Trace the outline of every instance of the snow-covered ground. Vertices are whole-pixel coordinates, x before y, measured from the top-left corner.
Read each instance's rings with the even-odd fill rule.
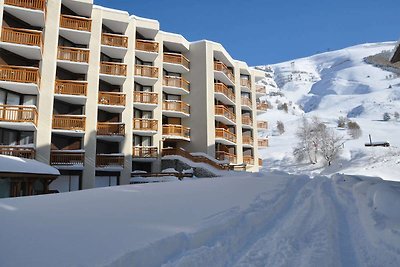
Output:
[[[394,41],[384,43],[366,44],[286,62],[271,66],[278,89],[268,85],[268,90],[272,92],[282,92],[282,96],[269,96],[265,98],[275,107],[266,113],[259,116],[259,120],[268,120],[272,129],[268,132],[270,148],[261,150],[261,155],[264,159],[265,167],[297,174],[316,175],[320,174],[329,175],[339,172],[348,174],[365,175],[375,175],[390,180],[397,180],[400,176],[400,121],[394,118],[395,111],[400,113],[400,75],[387,71],[364,62],[364,58],[386,51],[392,50],[395,45]],[[314,165],[304,164],[295,162],[292,152],[297,140],[294,134],[301,121],[302,116],[310,117],[317,116],[329,126],[336,129],[347,141],[341,158],[329,167],[325,167],[322,163]],[[346,130],[337,128],[337,119],[342,116],[356,122],[360,125],[363,135],[358,139],[352,140]],[[374,141],[388,141],[392,145],[388,148],[364,147],[365,142],[369,142],[369,133]],[[286,132],[280,136],[275,133],[276,123],[279,119],[284,123]],[[279,103],[292,103],[288,113],[276,108]],[[382,121],[385,111],[391,115],[391,121]],[[264,83],[271,84],[271,79],[267,78]],[[258,68],[266,69],[265,65]],[[299,111],[300,106],[305,112]]]
[[[15,266],[179,266],[398,266],[400,259],[400,184],[375,178],[335,175],[331,178],[321,177],[292,176],[281,173],[261,173],[257,174],[239,174],[221,178],[188,180],[164,183],[122,186],[51,195],[5,199],[0,199],[0,265],[6,267]]]

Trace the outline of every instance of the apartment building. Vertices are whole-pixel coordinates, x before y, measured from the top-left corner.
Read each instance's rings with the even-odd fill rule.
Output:
[[[60,192],[129,183],[132,173],[138,171],[161,172],[163,155],[178,155],[219,166],[227,163],[233,166],[241,166],[248,171],[259,171],[257,128],[256,115],[268,108],[257,100],[266,90],[255,83],[264,77],[264,72],[249,68],[244,62],[234,60],[220,44],[208,41],[189,42],[183,36],[161,31],[158,21],[137,17],[124,12],[93,5],[92,0],[0,0],[0,19],[1,23],[0,50],[0,154],[29,158],[57,167],[61,175],[50,184],[50,189]]]

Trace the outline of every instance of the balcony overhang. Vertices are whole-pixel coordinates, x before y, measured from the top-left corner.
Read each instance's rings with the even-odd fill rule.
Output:
[[[162,137],[166,139],[173,140],[177,140],[190,141],[190,138],[178,135],[167,135],[163,134]]]
[[[180,87],[170,86],[163,85],[163,91],[169,94],[178,95],[186,95],[190,93],[190,92],[185,89]]]
[[[68,136],[73,137],[80,137],[84,136],[85,132],[86,131],[80,130],[75,130],[57,129],[52,129],[52,133],[60,135]]]
[[[158,80],[158,78],[154,78],[150,77],[142,76],[135,75],[134,78],[135,82],[136,82],[142,85],[149,86],[153,86]]]
[[[186,118],[190,117],[190,114],[184,112],[171,110],[163,110],[162,113],[165,116],[169,117]]]
[[[93,0],[78,0],[80,1],[72,0],[63,0],[63,4],[67,7],[80,15],[88,17],[90,17],[92,12],[93,6]]]
[[[222,115],[215,115],[215,120],[222,123],[226,125],[236,125],[236,122]]]
[[[243,148],[253,148],[253,144],[248,144],[242,143]]]
[[[26,58],[34,60],[41,60],[42,56],[42,54],[41,47],[37,46],[20,44],[15,43],[1,42],[0,43],[0,48],[2,48],[13,53]]]
[[[133,129],[132,132],[132,133],[136,135],[147,136],[151,136],[157,134],[157,131],[153,130],[137,130]]]
[[[123,85],[126,79],[126,76],[114,75],[112,75],[100,73],[99,76],[100,79],[110,84],[115,85],[119,85],[119,86]]]
[[[189,69],[184,66],[180,64],[176,64],[167,62],[163,62],[163,67],[166,71],[175,73],[179,73],[183,74],[189,72]]]
[[[0,121],[0,128],[6,128],[11,130],[22,131],[36,131],[36,127],[34,123],[30,122],[16,122]]]
[[[113,46],[105,45],[101,45],[101,52],[113,58],[123,59],[125,56],[128,50],[128,48],[122,47]]]
[[[90,37],[91,37],[91,33],[87,31],[73,30],[74,29],[62,28],[60,27],[59,31],[59,35],[74,43],[79,44],[89,45]]]
[[[159,53],[157,52],[152,52],[140,50],[135,50],[135,56],[142,60],[142,61],[153,62],[157,57]]]
[[[241,85],[241,90],[242,92],[251,93],[252,92],[251,88],[250,88],[246,86]]]
[[[98,104],[98,109],[108,112],[113,113],[121,113],[125,110],[125,106],[117,105],[110,105]]]
[[[253,129],[253,126],[251,125],[246,124],[242,123],[242,128],[245,129]]]
[[[222,71],[218,71],[214,70],[214,73],[215,79],[221,81],[225,84],[231,86],[235,86],[234,82],[230,80],[228,76],[223,72]]]
[[[13,91],[17,93],[26,94],[38,95],[39,93],[39,88],[37,84],[31,83],[23,83],[7,81],[0,81],[0,87],[8,90]]]
[[[45,25],[45,15],[44,11],[25,8],[14,6],[8,5],[4,5],[4,10],[8,13],[21,20],[33,26],[38,27],[44,27]]]
[[[216,136],[215,141],[215,142],[220,143],[226,145],[232,146],[236,146],[236,143],[226,139],[222,138],[217,138]]]
[[[244,110],[251,111],[252,109],[252,107],[247,104],[242,104],[241,106],[242,110]]]
[[[76,62],[65,60],[57,60],[57,65],[62,68],[71,72],[81,74],[86,74],[88,70],[90,64],[81,62]]]
[[[59,94],[54,94],[54,98],[64,102],[69,103],[75,105],[83,105],[86,103],[87,97],[82,95],[77,95]]]
[[[157,108],[158,104],[154,104],[138,102],[134,102],[133,105],[134,103],[134,108],[139,108],[137,109],[149,111],[156,109],[154,108]]]
[[[97,139],[100,140],[114,142],[120,142],[124,140],[125,136],[123,135],[97,135]]]
[[[215,92],[215,99],[216,99],[221,102],[227,105],[236,105],[236,103],[224,94],[220,92]]]

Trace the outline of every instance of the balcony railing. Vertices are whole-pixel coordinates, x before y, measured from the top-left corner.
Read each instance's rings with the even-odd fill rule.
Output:
[[[107,105],[121,106],[125,106],[126,100],[126,96],[124,93],[110,92],[99,92],[98,97],[98,104]]]
[[[84,131],[85,127],[86,117],[85,117],[78,115],[53,115],[53,122],[52,127],[53,129],[66,130],[75,130]]]
[[[215,131],[215,137],[218,138],[224,139],[234,143],[236,143],[236,135],[233,133],[223,128],[216,128]]]
[[[37,125],[38,112],[37,111],[36,107],[25,106],[15,105],[0,105],[0,121],[10,122],[23,123],[32,123],[36,125]]]
[[[224,73],[234,84],[235,81],[235,77],[232,71],[223,63],[219,61],[215,61],[214,64],[214,70],[216,71],[220,71]]]
[[[133,102],[147,104],[158,104],[158,94],[156,93],[150,92],[134,91],[133,96]]]
[[[102,35],[102,45],[112,46],[116,47],[127,48],[128,46],[128,37],[126,36],[116,34],[104,33]]]
[[[261,102],[257,103],[257,110],[263,111],[267,111],[268,107],[268,104],[264,102],[259,103]]]
[[[188,81],[181,77],[169,76],[164,76],[163,81],[163,85],[165,86],[181,88],[187,91],[191,90],[190,89],[190,84]]]
[[[264,139],[258,139],[258,146],[261,147],[267,147],[269,146],[269,142],[267,138],[262,138]]]
[[[91,30],[91,19],[86,18],[77,16],[65,15],[61,15],[60,20],[60,27],[74,30],[85,31],[90,32]]]
[[[230,153],[222,151],[217,151],[216,154],[216,159],[220,160],[221,161],[228,161],[229,163],[233,163],[233,164],[237,162],[237,158],[235,154]]]
[[[240,81],[241,86],[246,87],[250,89],[251,89],[251,81],[249,79],[245,79],[241,78]]]
[[[189,61],[186,57],[181,54],[173,53],[164,53],[164,58],[163,56],[164,63],[178,64],[183,66],[188,69],[189,69]]]
[[[135,76],[139,76],[153,78],[157,78],[158,76],[158,68],[156,67],[144,65],[135,65]]]
[[[243,135],[242,138],[242,143],[246,145],[253,145],[254,140],[253,137],[245,135]]]
[[[148,52],[153,52],[157,53],[159,50],[159,46],[158,42],[145,40],[136,40],[136,50],[138,50]]]
[[[23,8],[45,11],[45,5],[46,1],[44,0],[4,0],[4,4],[7,5],[15,6]]]
[[[256,91],[257,93],[266,94],[266,87],[261,85],[256,85]]]
[[[257,124],[257,128],[261,130],[269,129],[268,128],[268,122],[266,121],[258,121]]]
[[[12,28],[7,27],[3,27],[2,31],[1,40],[2,42],[13,43],[32,46],[36,46],[41,47],[42,45],[42,32],[40,31],[24,29]]]
[[[232,101],[235,102],[235,94],[232,89],[226,86],[225,84],[221,83],[215,83],[214,85],[214,89],[216,93],[221,93],[223,94]]]
[[[58,47],[58,51],[57,58],[59,60],[63,60],[75,62],[80,63],[88,63],[89,61],[89,55],[90,51],[86,49],[67,47]]]
[[[80,96],[86,96],[87,94],[87,82],[76,81],[62,80],[56,80],[55,85],[55,94],[71,95]]]
[[[174,100],[165,100],[163,103],[163,110],[166,111],[173,111],[180,112],[184,113],[188,115],[190,114],[190,105],[182,101]]]
[[[21,83],[33,83],[39,85],[40,81],[40,76],[39,71],[37,68],[31,67],[24,67],[5,65],[0,65],[0,79],[1,81],[5,81]]]
[[[122,155],[113,155],[99,154],[97,155],[96,156],[96,167],[124,167],[124,156]]]
[[[101,122],[98,122],[97,125],[97,135],[117,136],[124,136],[125,134],[125,124],[123,123],[102,122]]]
[[[180,125],[165,124],[164,126],[163,124],[163,135],[170,136],[177,136],[185,138],[190,138],[190,128]]]
[[[100,73],[108,75],[122,76],[126,76],[127,74],[127,66],[126,64],[110,62],[101,62],[100,65]]]
[[[53,165],[68,165],[66,166],[75,165],[84,165],[84,157],[85,153],[83,152],[77,152],[65,151],[59,150],[61,151],[53,151],[55,150],[51,151],[50,160],[50,164]]]
[[[156,147],[140,147],[135,146],[133,149],[132,157],[135,158],[157,158],[158,156],[158,148]]]
[[[146,119],[136,118],[134,119],[133,120],[133,130],[146,131],[157,131],[158,129],[158,120],[152,119]]]
[[[250,165],[254,165],[255,161],[254,157],[252,156],[243,156],[243,163]]]
[[[215,108],[215,115],[223,116],[230,120],[235,122],[236,120],[236,115],[231,111],[229,109],[222,105],[216,105]]]
[[[34,148],[18,146],[5,146],[1,145],[0,148],[0,154],[2,155],[18,157],[22,158],[33,159],[35,158],[35,150]]]
[[[242,124],[252,126],[253,122],[251,116],[246,115],[242,115]]]
[[[247,106],[251,108],[252,106],[252,102],[250,98],[246,97],[241,97],[241,104],[245,106]]]

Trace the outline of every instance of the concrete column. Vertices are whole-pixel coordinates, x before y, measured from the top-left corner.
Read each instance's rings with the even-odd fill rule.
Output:
[[[242,135],[242,115],[241,92],[240,73],[240,69],[239,64],[234,64],[236,65],[234,70],[235,80],[235,86],[236,108],[236,131],[237,139],[236,144],[237,164],[239,164],[243,163],[243,156]]]

